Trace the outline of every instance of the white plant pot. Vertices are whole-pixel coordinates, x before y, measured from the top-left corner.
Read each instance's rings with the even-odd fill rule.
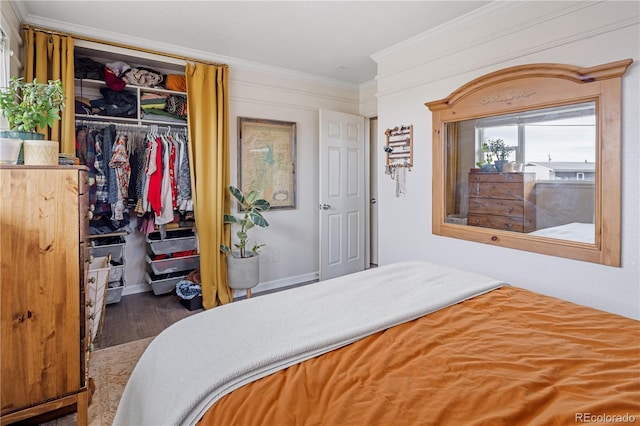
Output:
[[[0,164],[17,164],[17,162],[22,144],[22,140],[18,139],[8,138],[0,138]]]
[[[256,286],[259,282],[259,273],[260,259],[259,254],[254,254],[250,257],[244,258],[235,257],[231,255],[227,255],[228,279],[228,286],[233,289],[249,289]]]
[[[43,140],[24,140],[23,144],[24,156],[24,165],[58,165],[59,144],[57,141]]]

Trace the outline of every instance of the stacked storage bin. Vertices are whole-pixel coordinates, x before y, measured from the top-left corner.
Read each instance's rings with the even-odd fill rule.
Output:
[[[177,229],[173,230],[167,229],[166,238],[162,238],[159,232],[150,233],[147,239],[148,252],[146,258],[148,269],[146,276],[146,280],[155,295],[160,295],[174,292],[178,282],[183,279],[192,271],[199,268],[200,262],[199,254],[197,254],[196,239],[192,229]]]
[[[106,304],[110,304],[120,302],[124,286],[126,285],[124,272],[125,268],[125,238],[126,232],[121,233],[100,235],[92,235],[92,255],[94,258],[106,256],[111,253],[111,258],[109,275],[109,279]]]

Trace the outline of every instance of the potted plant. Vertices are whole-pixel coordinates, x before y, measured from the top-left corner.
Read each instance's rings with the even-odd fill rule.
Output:
[[[507,158],[511,152],[515,150],[515,147],[511,146],[507,146],[503,140],[498,138],[499,139],[490,139],[485,142],[482,147],[484,151],[491,153],[497,159],[493,162],[498,172],[503,172],[503,165],[509,161]]]
[[[229,287],[235,289],[247,289],[247,295],[250,296],[250,289],[259,283],[259,249],[263,246],[256,243],[248,251],[248,231],[255,226],[264,227],[270,226],[262,213],[270,209],[270,203],[263,199],[259,199],[257,191],[252,191],[245,196],[241,190],[230,185],[229,191],[242,207],[243,215],[239,217],[224,214],[224,223],[235,224],[241,226],[236,235],[239,241],[235,246],[236,250],[231,249],[225,245],[220,245],[220,250],[227,254],[228,280]]]
[[[493,163],[493,154],[490,152],[486,143],[483,143],[481,149],[484,154],[484,158],[480,161],[476,162],[476,164],[482,172],[494,172],[496,171],[495,167]]]
[[[23,78],[12,77],[8,86],[0,89],[0,109],[3,116],[7,119],[9,126],[9,131],[0,132],[0,137],[24,140],[45,140],[44,135],[37,132],[37,127],[52,127],[56,121],[61,119],[60,112],[65,108],[63,87],[61,80],[50,80],[46,83],[38,83],[36,78],[32,83],[25,82]]]

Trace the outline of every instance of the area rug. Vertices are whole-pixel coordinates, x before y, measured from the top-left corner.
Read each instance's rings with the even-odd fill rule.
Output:
[[[129,377],[139,358],[153,338],[152,337],[94,351],[91,355],[89,362],[89,377],[93,379],[96,387],[88,412],[89,426],[104,426],[111,425],[116,412],[119,401]],[[43,424],[47,426],[69,426],[76,425],[76,415],[72,414]]]

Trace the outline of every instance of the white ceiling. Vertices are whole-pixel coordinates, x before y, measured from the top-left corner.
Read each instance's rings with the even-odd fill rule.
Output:
[[[165,47],[170,46],[179,53],[180,49],[207,55],[206,59],[230,63],[234,58],[356,84],[364,83],[376,78],[376,64],[369,56],[487,5],[490,1],[177,1],[117,1],[111,0],[71,1],[51,0],[45,1],[15,0],[17,12],[26,23],[116,42],[144,42],[152,39]]]

